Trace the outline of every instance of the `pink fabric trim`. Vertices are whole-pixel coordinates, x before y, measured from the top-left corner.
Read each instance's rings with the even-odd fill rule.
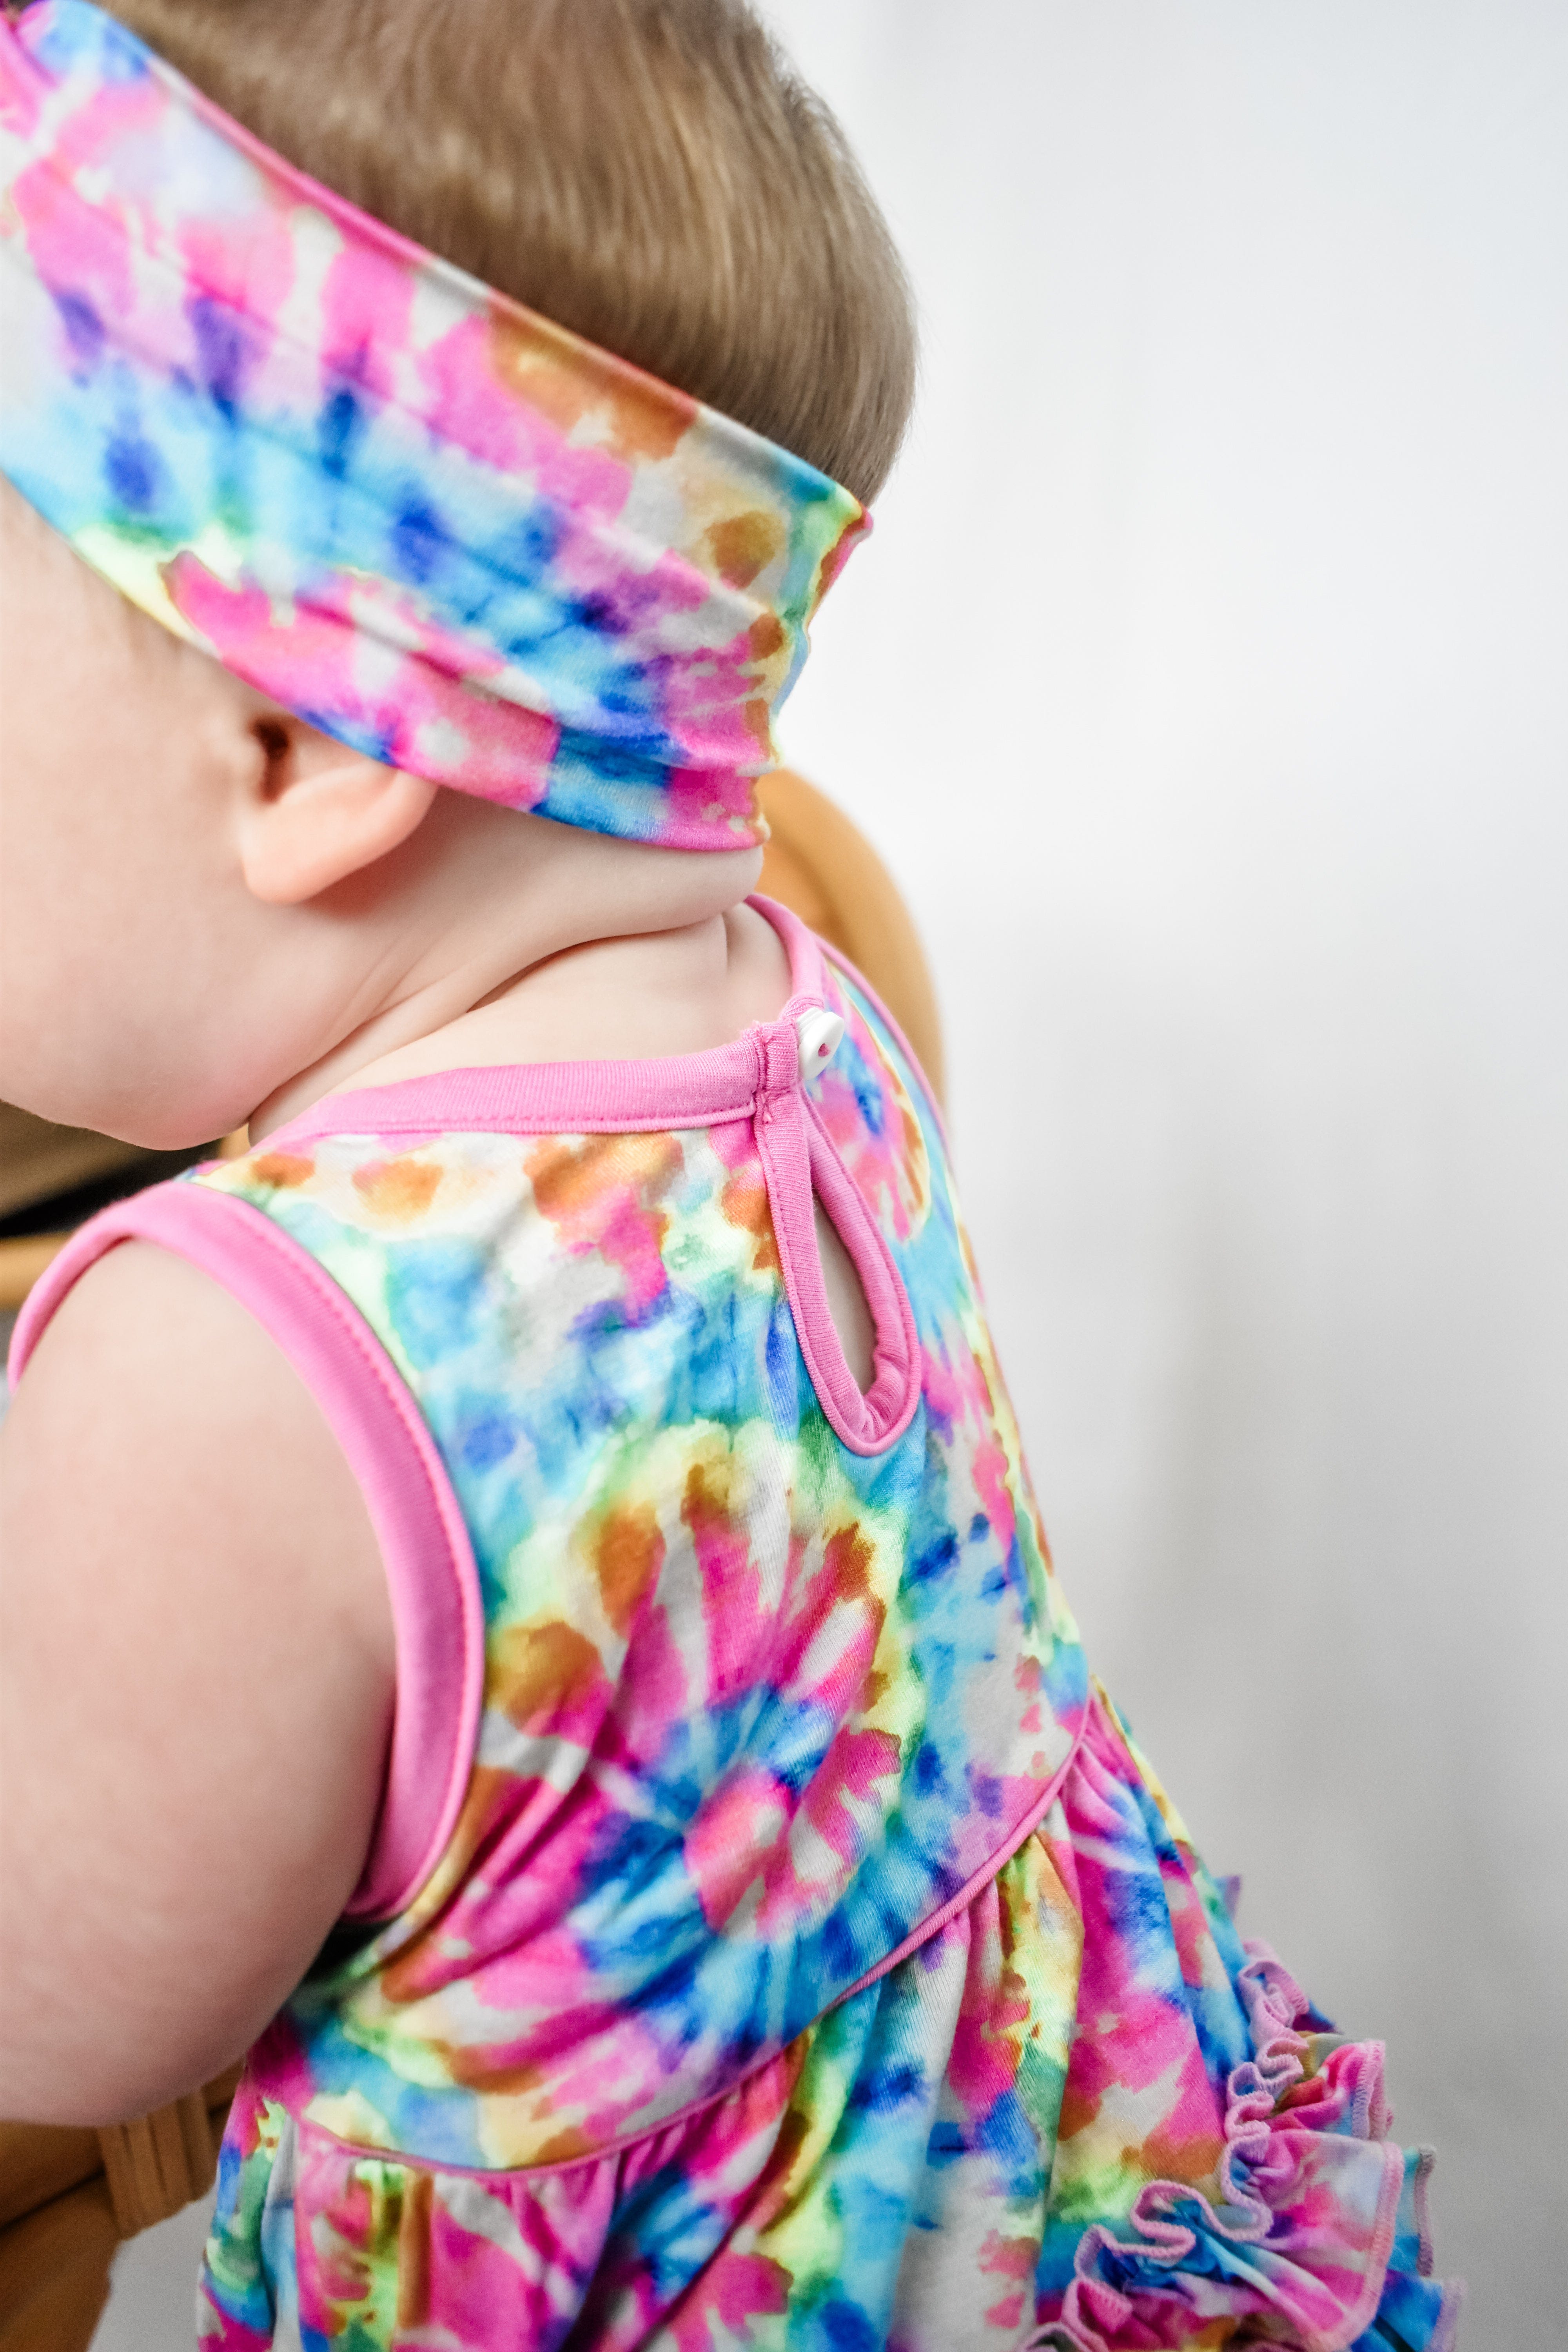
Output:
[[[752,1114],[763,1071],[753,1031],[735,1043],[702,1055],[642,1060],[480,1066],[402,1080],[391,1085],[327,1096],[289,1124],[268,1134],[258,1149],[284,1150],[333,1135],[431,1136],[452,1132],[564,1133],[641,1131],[714,1125]]]
[[[796,917],[775,902],[756,896],[746,902],[777,931],[790,958],[790,998],[773,1024],[755,1025],[731,1044],[695,1055],[636,1059],[480,1066],[330,1095],[265,1139],[265,1149],[284,1149],[331,1135],[430,1135],[452,1131],[533,1133],[613,1132],[711,1125],[752,1114],[770,1075],[765,1041],[774,1028],[824,1002],[826,978],[820,944]]]
[[[754,1126],[787,1295],[802,1353],[824,1412],[842,1442],[852,1451],[866,1456],[883,1451],[900,1437],[914,1414],[921,1394],[921,1360],[911,1307],[884,1237],[828,1138],[816,1108],[797,1082],[767,1093],[759,1103]],[[874,1322],[874,1371],[871,1388],[862,1395],[848,1364],[830,1311],[815,1229],[814,1195],[820,1200],[852,1261]],[[793,1027],[784,1043],[786,1053],[796,1053]]]
[[[805,996],[820,1002],[825,993],[824,944],[795,913],[782,903],[758,893],[749,897],[745,903],[771,924],[784,946],[791,964],[791,996]]]
[[[826,974],[820,944],[797,918],[778,903],[757,897],[748,902],[772,924],[788,951],[792,994],[774,1022],[754,1025],[738,1041],[700,1055],[635,1060],[505,1065],[460,1069],[325,1097],[295,1121],[267,1138],[265,1148],[284,1150],[335,1134],[429,1136],[450,1131],[521,1133],[635,1131],[754,1118],[787,1295],[807,1369],[829,1423],[849,1450],[866,1455],[882,1452],[904,1433],[920,1401],[921,1364],[912,1311],[889,1250],[837,1151],[800,1078],[795,1017],[825,1002]],[[813,1226],[814,1189],[845,1244],[865,1293],[875,1328],[875,1378],[864,1396],[853,1377],[831,1317]]]
[[[789,1303],[808,1370],[831,1426],[849,1449],[866,1456],[886,1449],[904,1433],[919,1404],[922,1369],[912,1307],[888,1244],[830,1138],[809,1090],[796,1083],[788,1093],[772,1096],[756,1126]],[[872,1317],[875,1336],[873,1384],[863,1395],[847,1361],[830,1311],[814,1225],[812,1193],[820,1201],[850,1258]],[[747,901],[772,923],[789,951],[794,997],[824,1002],[826,983],[824,944],[784,905],[757,896]],[[774,1141],[781,1123],[789,1133],[788,1155],[781,1155]]]
[[[396,1697],[382,1802],[365,1867],[345,1916],[366,1920],[395,1916],[422,1886],[451,1837],[469,1780],[478,1738],[484,1676],[484,1620],[478,1572],[466,1524],[430,1433],[384,1349],[348,1298],[304,1250],[247,1202],[178,1181],[115,1206],[80,1229],[34,1288],[19,1318],[11,1348],[10,1378],[17,1380],[62,1298],[91,1265],[120,1243],[142,1240],[171,1250],[212,1276],[254,1316],[284,1353],[321,1409],[363,1493],[384,1563],[396,1640]]]
[[[1457,2352],[1458,2322],[1463,2314],[1467,2297],[1467,2288],[1464,2282],[1455,2281],[1445,2285],[1437,2320],[1427,2352]]]

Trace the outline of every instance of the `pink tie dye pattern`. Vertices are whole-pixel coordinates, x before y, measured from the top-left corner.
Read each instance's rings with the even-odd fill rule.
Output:
[[[391,763],[503,804],[670,847],[728,849],[764,838],[753,780],[776,762],[771,722],[805,661],[808,621],[869,518],[849,494],[786,451],[495,293],[365,215],[273,154],[86,0],[45,0],[0,31],[0,265],[6,272],[7,333],[0,349],[0,468],[89,562],[155,617],[315,724]]]
[[[1388,2142],[1380,2049],[1332,2034],[1271,1957],[1240,1943],[1225,1902],[1084,1662],[1048,1561],[955,1206],[940,1125],[896,1034],[861,982],[828,968],[792,919],[765,907],[790,945],[796,992],[778,1023],[691,1060],[464,1073],[327,1102],[261,1150],[110,1213],[110,1237],[144,1229],[202,1257],[224,1215],[268,1233],[277,1281],[324,1278],[442,1463],[483,1598],[482,1689],[448,1832],[387,1915],[362,1905],[254,2051],[226,2138],[202,2304],[210,2345],[554,2352],[1065,2352],[1278,2344],[1316,2352],[1446,2352],[1458,2298],[1429,2277],[1424,2159]],[[879,1232],[915,1329],[914,1410],[850,1444],[813,1380],[785,1279],[801,1229],[775,1211],[818,1136]],[[847,1024],[833,1062],[803,1085],[793,1019],[827,1004]],[[437,1691],[400,1696],[434,1726]]]

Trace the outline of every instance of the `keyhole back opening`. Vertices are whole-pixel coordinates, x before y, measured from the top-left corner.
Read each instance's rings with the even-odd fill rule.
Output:
[[[875,1320],[851,1255],[820,1200],[814,1192],[813,1201],[815,1233],[828,1309],[847,1367],[862,1397],[869,1391],[875,1378]]]

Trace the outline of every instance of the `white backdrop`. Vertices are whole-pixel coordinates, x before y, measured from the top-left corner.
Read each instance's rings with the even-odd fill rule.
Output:
[[[1388,2040],[1401,2129],[1440,2145],[1435,2199],[1444,2264],[1472,2281],[1467,2346],[1548,2352],[1566,2325],[1563,1593],[1568,1564],[1568,8],[1536,0],[773,0],[775,21],[850,128],[907,251],[925,313],[926,375],[920,425],[879,520],[824,614],[785,745],[883,844],[922,922],[946,1014],[960,1176],[1049,1528],[1089,1643],[1216,1865],[1245,1874],[1244,1926],[1268,1936],[1332,2014]]]
[[[1553,2352],[1568,2306],[1564,2163],[1563,1595],[1568,1578],[1568,1073],[1565,1069],[1568,690],[1568,7],[1535,0],[773,0],[777,24],[858,144],[910,260],[926,321],[922,417],[879,519],[819,625],[816,659],[786,718],[786,751],[882,844],[921,921],[943,999],[964,1196],[1058,1559],[1092,1648],[1216,1866],[1246,1874],[1244,1916],[1345,2024],[1388,2037],[1401,2131],[1441,2145],[1435,2195],[1443,2266],[1471,2279],[1467,2352]],[[186,2339],[190,2224],[127,2255],[100,2352],[159,2352]]]

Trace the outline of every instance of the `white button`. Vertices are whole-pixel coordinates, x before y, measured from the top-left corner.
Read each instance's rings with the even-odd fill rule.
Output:
[[[799,1015],[795,1024],[799,1044],[799,1064],[802,1081],[807,1081],[831,1059],[844,1035],[845,1024],[842,1018],[825,1007]]]

